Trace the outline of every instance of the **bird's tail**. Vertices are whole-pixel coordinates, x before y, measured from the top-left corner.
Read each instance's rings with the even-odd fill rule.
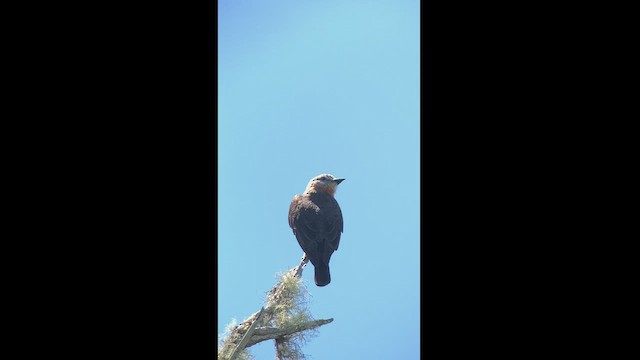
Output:
[[[315,270],[315,277],[314,275],[315,284],[320,287],[325,286],[329,284],[331,280],[329,268],[328,264],[319,264],[318,266],[314,266]]]

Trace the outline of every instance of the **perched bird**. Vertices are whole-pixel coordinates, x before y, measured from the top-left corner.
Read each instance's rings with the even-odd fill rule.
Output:
[[[290,226],[299,244],[315,268],[315,274],[314,278],[316,286],[325,286],[331,282],[329,267],[329,262],[333,252],[337,250],[343,228],[343,220],[340,207],[334,197],[337,187],[344,179],[339,179],[329,174],[322,174],[311,179],[302,195],[295,195],[290,205],[288,218]]]

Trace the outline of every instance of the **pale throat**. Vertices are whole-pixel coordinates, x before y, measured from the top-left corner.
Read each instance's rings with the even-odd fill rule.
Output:
[[[337,186],[332,184],[327,185],[325,184],[320,183],[316,183],[314,184],[310,184],[305,191],[304,194],[321,193],[326,193],[332,196],[334,196],[335,193],[337,189]]]

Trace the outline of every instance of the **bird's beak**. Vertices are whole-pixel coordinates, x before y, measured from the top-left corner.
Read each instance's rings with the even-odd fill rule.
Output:
[[[334,179],[333,181],[337,183],[338,184],[339,184],[346,179],[343,178],[341,179]]]

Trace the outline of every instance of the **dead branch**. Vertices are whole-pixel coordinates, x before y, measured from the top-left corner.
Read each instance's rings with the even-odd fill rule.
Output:
[[[257,325],[261,319],[264,309],[264,307],[262,307],[256,318],[252,323],[240,342],[234,350],[234,351],[229,358],[229,360],[233,360],[239,353],[241,351],[246,347],[248,342],[251,338],[255,330]]]
[[[284,285],[280,282],[270,290],[270,300],[265,308],[264,306],[260,311],[253,314],[246,319],[238,326],[233,330],[227,339],[228,343],[223,347],[235,346],[234,351],[227,360],[233,360],[241,352],[246,348],[266,340],[270,340],[279,338],[299,332],[312,329],[326,324],[332,322],[334,319],[326,319],[311,321],[294,326],[282,328],[277,328],[261,326],[267,324],[273,319],[275,308],[282,296]],[[304,268],[307,264],[309,260],[304,252],[301,260],[298,266],[289,270],[288,273],[293,271],[293,276],[300,278]],[[276,340],[276,347],[278,346]]]
[[[328,319],[323,319],[311,321],[296,326],[292,326],[283,328],[269,327],[256,328],[251,339],[247,343],[246,347],[249,347],[263,341],[276,339],[280,337],[290,335],[302,331],[313,329],[332,322],[332,318]]]

